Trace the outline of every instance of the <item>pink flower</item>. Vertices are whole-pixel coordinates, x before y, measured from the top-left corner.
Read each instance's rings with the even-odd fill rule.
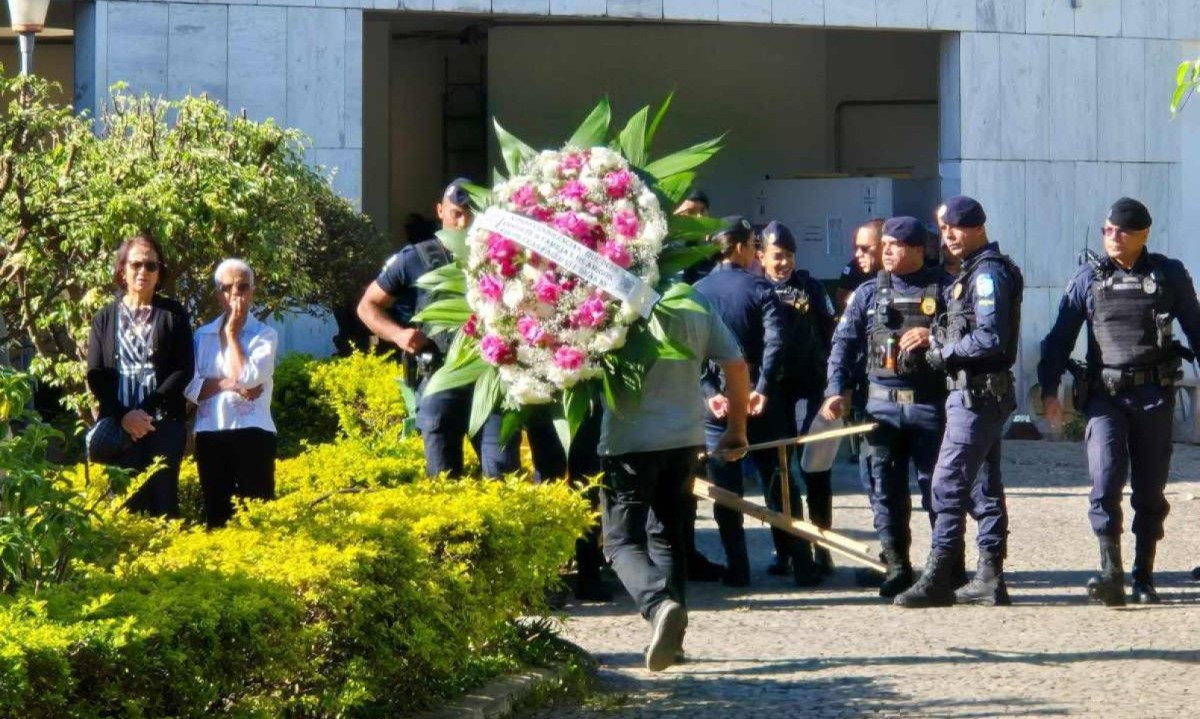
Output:
[[[566,346],[562,346],[555,351],[554,360],[556,365],[561,369],[570,371],[579,369],[584,363],[586,359],[586,354],[578,349]]]
[[[532,345],[537,345],[545,339],[546,334],[540,323],[534,318],[524,314],[517,322],[518,331],[527,342]]]
[[[606,241],[608,237],[602,225],[596,224],[591,226],[589,233],[587,238],[581,241],[590,248],[595,249],[599,243]]]
[[[478,328],[478,319],[475,314],[471,314],[463,327],[463,331],[467,336],[474,337],[479,337]]]
[[[577,153],[573,153],[565,156],[562,161],[561,165],[563,169],[574,170],[578,170],[582,168],[584,160],[583,156]]]
[[[490,233],[487,242],[487,254],[488,258],[496,262],[504,263],[502,262],[510,261],[516,257],[520,250],[519,246],[514,242],[496,233]]]
[[[597,217],[601,217],[604,213],[604,209],[599,205],[595,203],[590,202],[585,205],[586,211],[590,214]]]
[[[602,324],[605,320],[606,314],[604,301],[598,295],[592,295],[579,306],[572,319],[577,325],[591,327],[596,327]]]
[[[502,277],[507,278],[513,278],[518,274],[520,266],[519,262],[512,260],[504,260],[499,263],[499,271]]]
[[[631,262],[631,258],[626,247],[621,243],[617,241],[611,241],[604,244],[600,250],[600,254],[615,264],[623,268],[628,268]]]
[[[623,197],[628,193],[632,180],[632,174],[626,170],[617,170],[606,175],[603,180],[608,196],[612,198],[619,198]]]
[[[527,214],[532,218],[542,222],[548,222],[554,218],[554,211],[550,208],[538,205],[527,209]]]
[[[526,184],[517,190],[512,196],[512,202],[519,207],[524,208],[529,207],[536,204],[538,200],[537,194],[532,185]]]
[[[582,240],[587,237],[591,231],[592,225],[585,220],[579,215],[573,212],[565,212],[556,216],[554,220],[554,226],[560,231],[578,240]]]
[[[512,362],[514,355],[512,347],[501,338],[495,335],[489,334],[481,340],[480,348],[481,354],[485,361],[495,365],[507,364]]]
[[[553,305],[558,302],[560,292],[560,288],[553,273],[548,272],[541,275],[536,282],[534,286],[534,291],[539,301],[548,304]]]
[[[636,236],[639,228],[639,224],[637,216],[631,211],[626,210],[619,213],[614,217],[613,221],[615,229],[621,236],[631,238]]]
[[[567,183],[558,191],[558,198],[567,201],[581,201],[587,194],[587,189],[579,180],[572,180]]]
[[[503,294],[503,283],[498,279],[491,275],[482,275],[478,282],[478,290],[483,297],[492,301],[499,301]]]

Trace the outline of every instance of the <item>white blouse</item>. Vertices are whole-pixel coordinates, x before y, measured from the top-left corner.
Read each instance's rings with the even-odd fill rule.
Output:
[[[222,391],[203,401],[199,397],[204,381],[211,378],[221,379],[229,378],[227,357],[221,346],[220,332],[223,316],[198,329],[194,335],[195,353],[195,375],[183,393],[198,409],[195,427],[195,432],[205,432],[251,428],[258,428],[274,433],[276,429],[270,410],[273,383],[272,379],[278,342],[277,331],[252,316],[248,316],[239,339],[245,358],[243,370],[236,383],[237,389],[247,389],[262,385],[264,392],[255,400],[246,400],[233,390]]]

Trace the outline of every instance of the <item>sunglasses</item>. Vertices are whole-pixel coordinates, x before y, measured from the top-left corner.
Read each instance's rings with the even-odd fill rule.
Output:
[[[254,287],[251,283],[244,281],[235,283],[223,284],[219,286],[220,291],[226,294],[230,293],[236,288],[240,293],[244,294],[250,291]]]
[[[1119,236],[1130,236],[1138,234],[1143,231],[1131,231],[1116,227],[1109,227],[1108,226],[1100,228],[1100,233],[1102,237]]]
[[[160,262],[154,261],[132,261],[127,263],[128,267],[135,272],[140,270],[144,270],[149,273],[155,273],[159,271],[162,265]]]
[[[871,252],[872,248],[870,246],[854,245],[854,253],[867,253]]]

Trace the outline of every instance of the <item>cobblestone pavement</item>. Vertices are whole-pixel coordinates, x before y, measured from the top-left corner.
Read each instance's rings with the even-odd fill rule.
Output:
[[[1160,545],[1157,583],[1164,605],[1113,609],[1088,605],[1084,585],[1099,560],[1086,516],[1088,482],[1082,444],[1008,441],[1003,465],[1012,523],[1007,577],[1015,605],[1009,608],[959,607],[929,610],[900,610],[855,584],[855,568],[842,564],[832,582],[815,590],[802,590],[764,573],[770,552],[769,533],[756,521],[747,522],[755,577],[748,591],[690,583],[690,626],[686,641],[687,663],[658,674],[647,673],[641,662],[650,631],[623,592],[617,605],[569,604],[568,636],[599,658],[602,694],[583,708],[548,708],[522,716],[599,718],[684,717],[694,719],[813,717],[1052,717],[1069,716],[1180,717],[1200,714],[1200,584],[1190,577],[1200,555],[1200,447],[1177,445],[1173,456],[1166,541]],[[856,468],[840,461],[835,476],[835,529],[875,545],[868,506],[858,484]],[[914,520],[914,563],[923,563],[928,546],[928,523]],[[712,519],[702,524],[701,549],[715,559],[722,555]],[[1132,556],[1131,536],[1125,534],[1125,555]],[[711,517],[709,506],[702,504],[701,515]]]

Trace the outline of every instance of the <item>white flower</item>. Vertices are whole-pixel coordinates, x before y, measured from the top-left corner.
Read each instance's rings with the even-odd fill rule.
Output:
[[[525,297],[525,284],[518,279],[507,281],[503,294],[503,301],[506,306],[513,309],[517,309]]]
[[[628,328],[622,325],[618,325],[596,334],[590,345],[593,351],[599,353],[606,353],[624,346]]]

